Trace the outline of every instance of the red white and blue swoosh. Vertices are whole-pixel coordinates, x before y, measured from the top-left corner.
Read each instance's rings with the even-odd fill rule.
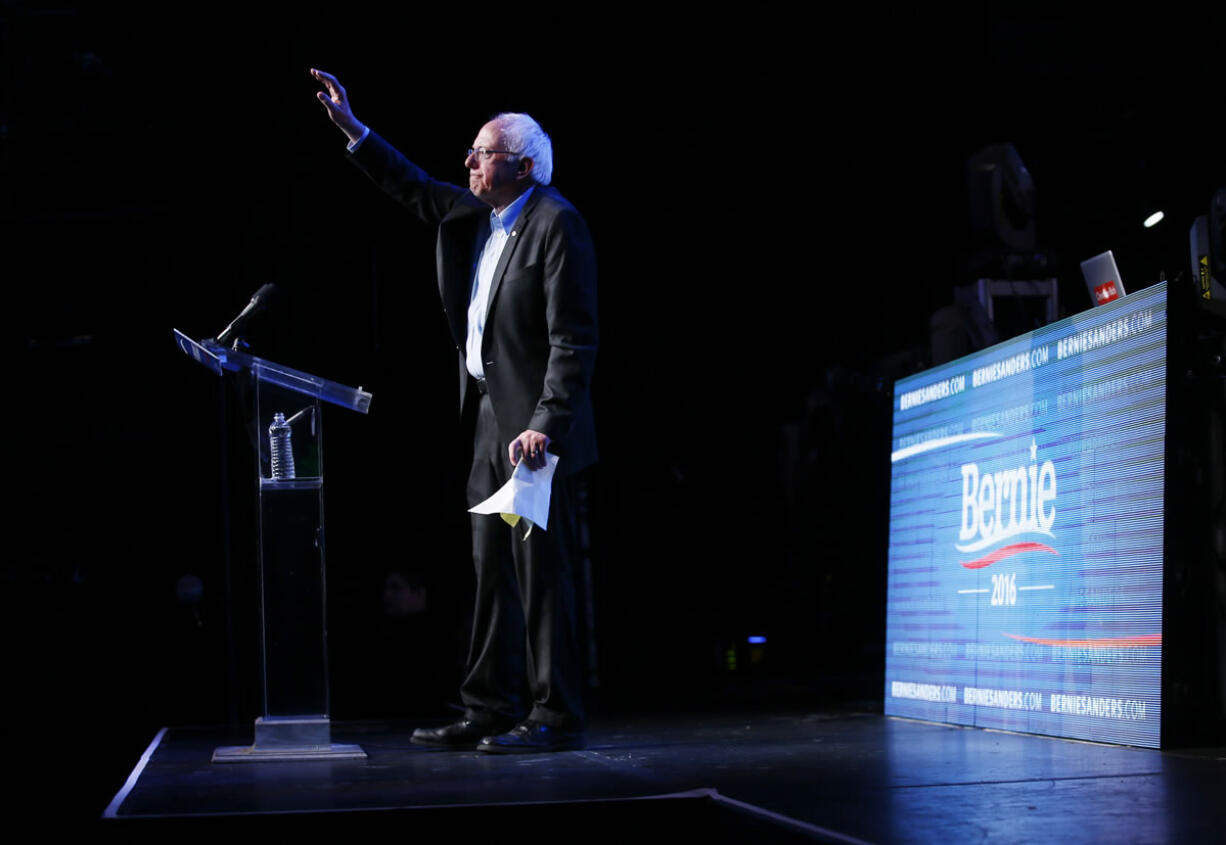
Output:
[[[1005,546],[975,560],[961,562],[961,566],[968,569],[980,569],[1005,559],[1021,554],[1033,552],[1043,552],[1054,555],[1060,554],[1053,548],[1043,543],[1035,542],[1020,542]]]
[[[1005,632],[1001,632],[1007,637],[1024,642],[1057,647],[1095,649],[1114,648],[1130,648],[1162,646],[1162,634],[1148,634],[1123,637],[1068,639],[1060,639],[1031,637]]]

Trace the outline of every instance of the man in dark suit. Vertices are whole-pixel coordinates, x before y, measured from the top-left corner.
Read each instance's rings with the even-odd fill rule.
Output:
[[[534,471],[545,468],[549,453],[557,456],[547,531],[505,524],[497,515],[470,515],[477,589],[467,673],[461,688],[465,717],[443,728],[415,730],[412,741],[422,745],[503,753],[557,750],[582,747],[584,723],[573,575],[576,540],[577,473],[596,461],[596,448],[590,389],[597,340],[595,258],[587,226],[573,206],[551,187],[552,150],[549,138],[527,114],[502,114],[482,126],[466,158],[468,189],[435,180],[354,118],[345,90],[331,74],[311,70],[324,89],[317,94],[333,122],[350,138],[351,161],[424,222],[438,227],[437,264],[439,289],[459,356],[462,416],[474,420],[474,455],[466,491],[471,507],[501,488],[520,461]]]

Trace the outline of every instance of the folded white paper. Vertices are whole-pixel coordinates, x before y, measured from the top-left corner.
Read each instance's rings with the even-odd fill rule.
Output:
[[[546,453],[547,463],[543,468],[533,471],[521,461],[506,484],[487,499],[469,509],[471,513],[501,515],[503,519],[513,526],[522,518],[529,522],[529,534],[533,525],[539,525],[542,530],[547,530],[552,481],[558,460],[558,456]]]

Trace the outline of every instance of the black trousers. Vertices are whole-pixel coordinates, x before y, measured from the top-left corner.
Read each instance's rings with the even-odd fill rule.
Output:
[[[547,531],[535,526],[525,539],[525,523],[512,527],[498,515],[470,514],[476,589],[472,636],[461,697],[470,717],[496,715],[520,721],[525,716],[561,729],[583,728],[581,651],[578,645],[575,588],[577,478],[573,475],[554,476]],[[466,490],[469,507],[478,504],[506,483],[513,470],[488,395],[479,395],[476,404],[473,460]]]

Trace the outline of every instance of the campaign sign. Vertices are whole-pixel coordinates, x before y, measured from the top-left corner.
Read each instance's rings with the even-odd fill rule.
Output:
[[[890,516],[885,713],[951,723],[1153,747],[1160,745],[1167,298],[1163,283],[907,379],[895,385]]]

